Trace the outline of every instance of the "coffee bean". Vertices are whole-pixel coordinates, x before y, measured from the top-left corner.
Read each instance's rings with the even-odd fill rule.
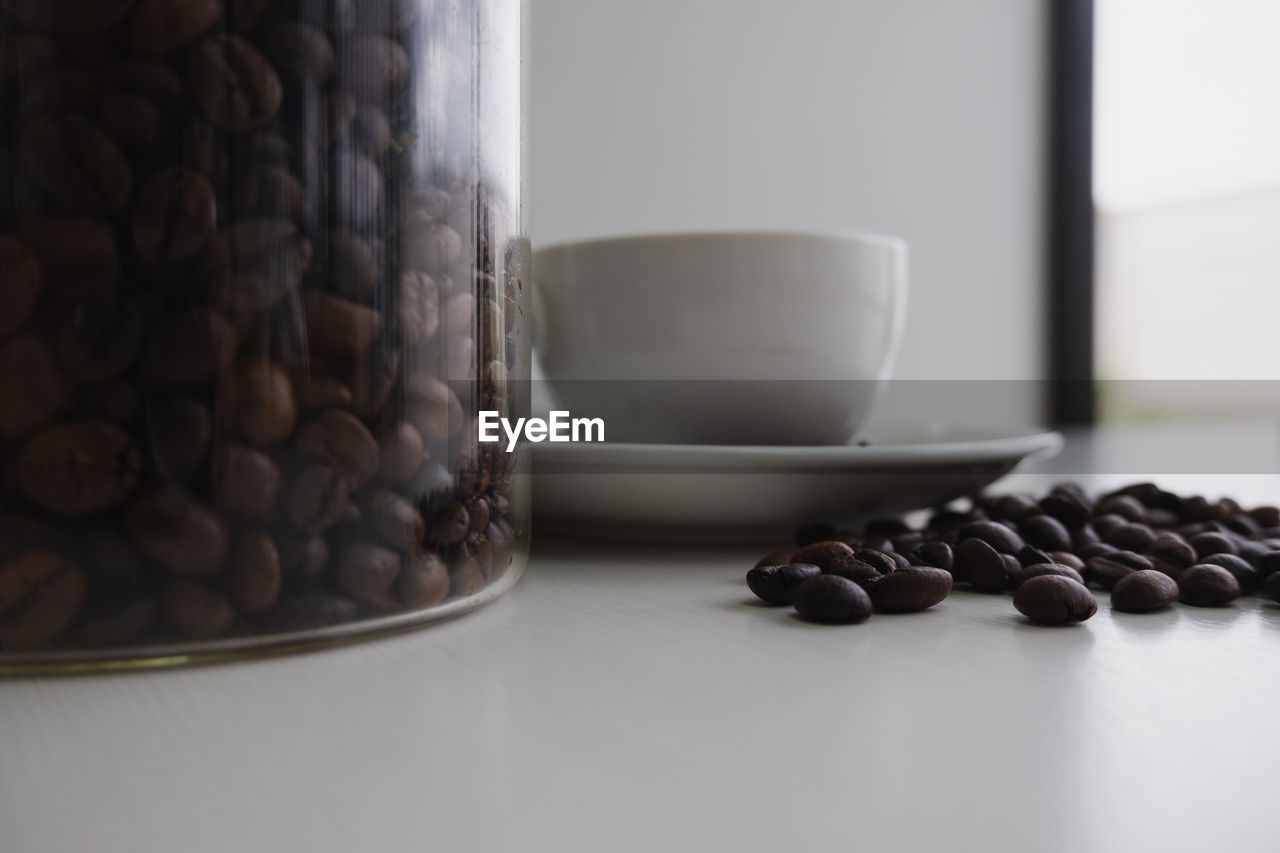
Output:
[[[1095,515],[1117,515],[1129,522],[1140,522],[1145,515],[1146,509],[1138,499],[1129,495],[1116,495],[1105,497],[1095,505]]]
[[[1085,581],[1080,572],[1070,566],[1047,562],[1024,567],[1013,579],[1013,586],[1015,590],[1031,578],[1048,575],[1067,577],[1083,585]]]
[[[238,612],[246,614],[258,614],[266,612],[274,605],[280,593],[282,582],[282,573],[279,555],[275,543],[269,535],[260,531],[243,534],[237,543],[229,569],[231,599]]]
[[[143,492],[128,505],[123,516],[124,527],[135,547],[146,556],[178,575],[201,577],[219,573],[225,564],[229,546],[226,527],[219,517],[185,493],[176,489],[156,489]]]
[[[350,506],[349,493],[346,481],[337,471],[325,465],[314,465],[304,469],[291,486],[285,497],[285,507],[288,517],[298,529],[314,534],[322,532],[342,520],[347,514]]]
[[[1052,563],[1069,567],[1079,572],[1083,572],[1085,568],[1085,562],[1078,556],[1069,552],[1059,551],[1055,551],[1050,554]]]
[[[1272,573],[1266,580],[1263,587],[1263,592],[1265,596],[1274,602],[1280,603],[1280,574]]]
[[[948,596],[952,589],[952,578],[950,573],[938,568],[924,567],[912,567],[882,577],[870,586],[869,593],[876,610],[888,613],[913,612],[924,610],[936,605]]]
[[[1091,508],[1084,497],[1068,490],[1056,489],[1040,500],[1039,505],[1045,514],[1056,519],[1069,529],[1080,527],[1088,522],[1092,514]]]
[[[1178,584],[1174,579],[1159,571],[1151,570],[1139,570],[1119,579],[1112,590],[1111,601],[1113,609],[1124,612],[1143,613],[1160,609],[1175,603],[1179,596]]]
[[[1043,564],[1052,563],[1053,560],[1049,553],[1028,545],[1014,555],[1021,567]]]
[[[1106,590],[1112,590],[1119,579],[1133,572],[1153,569],[1152,562],[1141,555],[1126,551],[1118,551],[1093,557],[1086,562],[1085,578],[1090,582]]]
[[[286,371],[278,365],[269,362],[247,361],[239,364],[224,377],[219,389],[220,407],[230,425],[251,444],[265,446],[277,444],[290,437],[296,423],[296,409],[291,381]]]
[[[989,512],[992,518],[1019,522],[1041,511],[1035,498],[1028,494],[1009,494],[998,497],[989,508]]]
[[[369,542],[354,541],[346,544],[338,553],[335,564],[335,580],[339,589],[352,598],[380,609],[395,609],[397,605],[393,589],[402,567],[401,558],[395,551]]]
[[[943,541],[925,541],[911,553],[912,560],[916,565],[929,566],[939,568],[949,572],[953,569],[954,557],[951,547]]]
[[[378,265],[373,251],[368,242],[361,237],[343,228],[331,232],[328,246],[333,288],[338,295],[361,304],[367,304],[374,294],[378,279]]]
[[[315,352],[329,354],[352,354],[368,348],[381,333],[383,324],[381,314],[374,310],[334,295],[312,291],[306,295],[305,309],[307,332],[310,345]]]
[[[1247,540],[1237,543],[1239,556],[1245,560],[1252,566],[1256,568],[1259,560],[1265,555],[1269,553],[1273,550],[1272,546],[1260,541]]]
[[[142,371],[153,384],[167,388],[198,386],[211,382],[229,367],[234,358],[237,341],[234,330],[221,316],[203,311],[194,311],[161,321],[152,327],[141,361]]]
[[[961,541],[955,549],[955,565],[959,576],[970,582],[974,589],[983,592],[1001,592],[1008,588],[1009,578],[1006,565],[1001,554],[983,539],[969,538]]]
[[[406,341],[415,345],[424,344],[435,336],[439,328],[440,316],[437,287],[433,279],[426,275],[415,271],[406,271],[402,276],[399,314],[402,332]]]
[[[1095,516],[1091,522],[1098,535],[1103,539],[1113,531],[1130,523],[1126,517],[1118,514],[1106,514]]]
[[[1175,579],[1185,569],[1196,562],[1196,555],[1194,549],[1184,542],[1172,538],[1167,535],[1163,535],[1155,540],[1143,553],[1151,561],[1154,569]]]
[[[71,408],[74,403],[75,386],[56,363],[45,344],[39,338],[21,333],[0,342],[0,440],[20,439],[34,432]]]
[[[145,332],[145,321],[137,304],[118,305],[114,297],[99,292],[89,291],[75,299],[61,322],[57,339],[59,361],[70,377],[82,381],[91,382],[116,378],[131,366],[140,352]]]
[[[87,588],[85,573],[79,566],[50,551],[35,550],[23,553],[0,566],[0,649],[7,651],[24,651],[34,649],[56,639],[63,634],[76,618],[84,604]]]
[[[384,111],[375,105],[366,103],[358,106],[354,115],[351,131],[355,144],[369,157],[376,158],[384,154],[392,144],[392,128]]]
[[[413,234],[411,242],[407,248],[409,265],[432,274],[447,270],[460,258],[463,250],[463,241],[458,232],[449,226],[437,223],[424,223]]]
[[[323,535],[291,534],[278,534],[274,537],[280,562],[283,586],[292,589],[303,589],[313,587],[324,581],[330,555],[328,543]]]
[[[267,525],[273,519],[283,491],[283,476],[278,466],[269,455],[249,447],[235,444],[228,444],[221,447],[214,453],[211,468],[212,490],[215,504],[222,513],[237,520]]]
[[[216,203],[213,190],[205,177],[194,170],[173,166],[154,175],[141,188],[133,216],[134,244],[142,261],[151,266],[171,265],[194,257],[208,242],[216,223]]]
[[[1141,552],[1151,545],[1155,540],[1155,533],[1151,528],[1139,523],[1129,523],[1115,528],[1105,535],[1104,542],[1125,551]]]
[[[213,278],[212,289],[221,303],[240,310],[259,311],[268,309],[287,297],[294,298],[299,291],[302,277],[309,267],[312,259],[312,245],[291,221],[280,219],[252,219],[237,223],[213,236],[210,246],[210,271]]]
[[[205,405],[190,397],[175,397],[157,406],[150,416],[149,423],[150,445],[157,473],[163,478],[184,479],[191,475],[202,463],[213,437],[213,427],[211,415]]]
[[[1241,596],[1241,589],[1234,576],[1226,569],[1216,565],[1197,564],[1190,567],[1180,574],[1177,580],[1181,602],[1198,607],[1213,607],[1226,606]]]
[[[1117,553],[1121,550],[1111,545],[1099,542],[1076,548],[1075,553],[1086,562],[1095,557]]]
[[[1071,530],[1072,542],[1072,548],[1079,552],[1080,549],[1093,544],[1101,544],[1101,538],[1094,527],[1090,524],[1085,524]]]
[[[22,328],[35,306],[44,284],[44,277],[42,265],[31,249],[17,239],[0,234],[0,339]]]
[[[269,62],[251,44],[236,36],[223,34],[207,37],[195,47],[190,57],[189,76],[192,89],[208,120],[218,127],[236,133],[251,131],[267,123],[280,109],[283,92],[279,78]]]
[[[1272,550],[1260,557],[1257,564],[1257,570],[1261,579],[1266,580],[1275,574],[1280,573],[1280,550]]]
[[[444,601],[448,594],[450,586],[450,580],[445,563],[437,555],[430,553],[422,553],[407,560],[396,582],[396,594],[401,604],[410,609],[425,609],[436,605]]]
[[[1280,507],[1276,506],[1262,506],[1249,510],[1248,515],[1262,528],[1275,528],[1280,527]]]
[[[1216,553],[1203,558],[1199,563],[1207,565],[1218,565],[1228,570],[1236,580],[1239,585],[1243,595],[1251,594],[1258,586],[1258,574],[1255,568],[1242,558],[1236,555],[1224,553]]]
[[[221,17],[223,10],[222,0],[140,0],[126,21],[121,33],[125,45],[137,53],[147,55],[165,55],[180,49],[214,26]]]
[[[411,553],[420,550],[426,533],[426,525],[419,511],[411,501],[394,492],[382,491],[374,495],[370,502],[371,523],[380,540],[385,544],[402,552]]]
[[[1008,554],[1015,554],[1023,548],[1026,544],[1015,531],[997,522],[985,521],[975,521],[966,525],[959,530],[958,535],[961,542],[974,538],[984,541],[998,552]]]
[[[795,593],[794,604],[797,613],[807,621],[832,624],[864,622],[871,614],[874,607],[867,592],[857,584],[845,578],[833,575],[819,575],[804,582]]]
[[[421,467],[426,455],[421,435],[408,423],[401,421],[395,424],[379,438],[379,476],[386,482],[392,485],[399,485],[411,480]]]
[[[266,37],[267,53],[280,71],[298,81],[310,84],[325,84],[333,73],[335,60],[333,47],[324,33],[306,24],[287,23],[280,26]]]
[[[1063,550],[1069,550],[1072,545],[1071,535],[1063,523],[1051,515],[1043,514],[1025,518],[1019,525],[1020,534],[1027,543],[1037,548],[1048,551]]]
[[[348,413],[338,410],[328,410],[298,431],[296,444],[299,456],[305,460],[327,465],[340,473],[347,482],[349,490],[354,492],[366,484],[378,471],[380,464],[380,452],[378,442],[360,420]]]
[[[791,562],[791,552],[772,552],[759,559],[752,568],[757,568],[785,565]]]
[[[399,44],[384,36],[370,35],[361,37],[347,47],[347,52],[340,63],[338,77],[343,87],[357,94],[357,96],[375,103],[379,102],[388,91],[403,86],[408,80],[410,66],[407,54]]]
[[[376,222],[384,201],[384,182],[376,165],[366,157],[357,153],[338,155],[335,170],[337,179],[333,190],[335,198],[334,205],[346,226],[357,230],[369,227]]]
[[[162,595],[161,609],[167,622],[180,633],[193,639],[207,639],[225,633],[235,621],[235,612],[227,598],[196,580],[176,579],[167,583]]]
[[[783,565],[757,566],[747,573],[747,583],[752,592],[765,602],[777,605],[784,605],[793,603],[798,590],[803,583],[821,574],[820,568],[816,565],[801,563],[788,563]]]
[[[850,554],[830,560],[823,572],[846,578],[868,588],[882,577],[889,576],[876,566],[865,562]]]
[[[95,214],[119,212],[129,200],[132,189],[132,172],[127,161],[111,139],[90,122],[80,116],[66,114],[41,117],[28,125],[22,136],[23,161],[42,187],[68,208]]]
[[[853,557],[854,553],[853,548],[843,542],[835,540],[827,540],[818,542],[802,547],[792,555],[792,561],[799,563],[806,563],[816,565],[825,571],[828,563],[837,558]]]
[[[1237,549],[1231,538],[1224,534],[1216,532],[1203,532],[1190,537],[1188,542],[1195,550],[1197,558],[1203,558],[1215,554],[1237,554]]]
[[[73,517],[96,513],[122,503],[138,485],[142,471],[142,460],[138,447],[124,430],[113,424],[101,421],[80,421],[56,424],[37,434],[23,449],[19,458],[19,478],[23,492],[33,502],[58,516]]]
[[[1092,617],[1097,611],[1096,600],[1085,586],[1068,577],[1049,575],[1030,578],[1018,588],[1013,599],[1016,609],[1033,622],[1052,625],[1082,622]]]

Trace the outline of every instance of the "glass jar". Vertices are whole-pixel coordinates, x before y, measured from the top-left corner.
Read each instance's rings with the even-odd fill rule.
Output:
[[[528,530],[527,476],[522,454],[477,441],[476,419],[483,409],[518,418],[526,410],[529,351],[525,319],[529,252],[524,221],[522,71],[525,13],[521,0],[0,0],[0,666],[182,661],[396,629],[473,608],[511,586],[523,566]]]

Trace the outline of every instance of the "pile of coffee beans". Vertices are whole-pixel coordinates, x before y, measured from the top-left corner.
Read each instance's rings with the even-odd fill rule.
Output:
[[[841,531],[819,523],[798,530],[796,551],[769,554],[747,573],[748,587],[767,604],[791,604],[802,617],[817,622],[861,623],[872,614],[923,610],[944,600],[955,586],[985,593],[1012,593],[1014,607],[1033,623],[1054,625],[1083,622],[1096,614],[1097,602],[1090,587],[1110,592],[1113,610],[1132,613],[1152,613],[1178,602],[1199,607],[1225,607],[1242,595],[1261,593],[1280,603],[1280,508],[1271,505],[1247,509],[1229,498],[1214,501],[1171,493],[1152,483],[1137,483],[1095,498],[1075,483],[1062,483],[1044,495],[1014,494],[976,498],[963,510],[947,509],[936,512],[919,531],[896,519],[872,520],[861,532]]]
[[[428,607],[475,592],[505,572],[522,531],[512,491],[513,457],[475,441],[474,412],[483,408],[510,414],[506,377],[517,365],[526,258],[517,199],[504,195],[517,164],[485,159],[515,141],[487,139],[479,111],[481,52],[488,49],[473,0],[0,0],[0,652],[160,643],[310,628]]]

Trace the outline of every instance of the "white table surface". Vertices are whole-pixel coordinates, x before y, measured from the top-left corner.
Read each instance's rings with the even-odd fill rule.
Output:
[[[754,606],[742,578],[757,550],[678,550],[541,542],[523,581],[503,599],[476,614],[414,633],[318,653],[173,672],[0,681],[0,852],[40,851],[379,851],[954,850],[999,851],[1278,850],[1280,835],[1272,809],[1280,800],[1280,609],[1251,598],[1222,611],[1182,607],[1146,617],[1112,613],[1103,593],[1098,616],[1082,626],[1046,629],[1024,624],[1007,597],[958,592],[930,613],[874,617],[863,626],[813,627],[780,610]],[[1273,447],[1261,474],[1206,473],[1189,462],[1162,483],[1280,501]],[[1096,438],[1076,445],[1058,470],[1093,465],[1093,482],[1131,479]],[[1270,448],[1273,433],[1253,431],[1250,440]],[[1011,485],[1042,485],[1043,478],[1020,474]]]

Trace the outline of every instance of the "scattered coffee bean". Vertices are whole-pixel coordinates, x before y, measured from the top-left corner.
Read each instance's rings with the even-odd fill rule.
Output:
[[[1202,607],[1215,607],[1226,606],[1241,596],[1240,587],[1234,576],[1226,569],[1216,565],[1204,564],[1196,564],[1181,573],[1177,580],[1181,603]]]
[[[1027,581],[1034,577],[1049,575],[1067,577],[1084,586],[1085,581],[1080,572],[1070,566],[1049,562],[1038,564],[1034,564],[1023,568],[1013,579],[1013,586],[1015,590]]]
[[[1085,586],[1068,577],[1052,575],[1043,575],[1028,580],[1019,587],[1014,595],[1014,604],[1017,610],[1033,622],[1044,624],[1061,624],[1081,622],[1091,618],[1097,611],[1096,600]]]
[[[1092,557],[1087,561],[1084,574],[1087,580],[1105,590],[1112,590],[1119,579],[1133,572],[1152,569],[1153,565],[1149,559],[1129,551],[1116,551],[1111,553]]]
[[[1188,543],[1194,549],[1198,559],[1217,554],[1237,554],[1237,549],[1231,538],[1224,534],[1216,532],[1201,532],[1189,538]]]
[[[821,569],[825,570],[828,563],[841,558],[849,558],[854,556],[854,549],[842,541],[826,540],[805,546],[796,551],[792,556],[792,562],[817,565]]]
[[[986,592],[1001,592],[1008,588],[1009,578],[1006,565],[1000,553],[983,539],[971,538],[962,540],[955,549],[955,564],[961,576],[967,580],[975,590]]]
[[[1251,594],[1257,587],[1258,574],[1256,569],[1240,556],[1226,553],[1216,553],[1203,558],[1198,562],[1208,565],[1218,565],[1228,570],[1235,578],[1241,589],[1241,594],[1246,595]]]
[[[855,623],[864,621],[872,614],[873,604],[869,595],[861,586],[845,578],[833,575],[819,575],[804,582],[795,594],[794,605],[798,614],[809,621],[834,624],[843,623]]]
[[[950,573],[938,568],[924,567],[913,567],[883,576],[870,587],[869,592],[872,602],[877,610],[888,613],[913,612],[927,609],[939,603],[949,595],[952,589],[952,578]]]
[[[815,564],[788,563],[783,565],[759,566],[749,571],[747,577],[747,583],[752,592],[765,602],[777,605],[792,604],[798,590],[803,583],[821,574],[821,570]]]
[[[1056,518],[1047,513],[1026,518],[1019,524],[1019,531],[1024,540],[1031,546],[1048,551],[1063,550],[1070,550],[1072,543],[1071,535],[1066,526]]]
[[[1173,578],[1162,572],[1155,570],[1138,570],[1119,579],[1112,590],[1111,601],[1113,609],[1124,612],[1143,613],[1160,609],[1173,604],[1178,600],[1179,592],[1178,584]]]
[[[218,573],[226,562],[229,546],[226,528],[218,516],[178,489],[146,491],[133,500],[126,509],[123,519],[124,527],[135,547],[146,556],[176,574],[201,577]]]
[[[115,506],[123,502],[139,484],[142,471],[141,454],[127,432],[113,424],[100,421],[82,421],[57,424],[42,431],[25,446],[19,458],[19,478],[24,494],[35,503],[56,515],[70,517],[92,514]]]
[[[1015,554],[1023,548],[1026,544],[1015,531],[997,522],[985,521],[975,521],[966,525],[959,530],[958,535],[961,542],[974,538],[982,540],[998,552],[1006,554]]]
[[[0,649],[7,651],[24,651],[34,649],[62,635],[78,616],[86,598],[87,585],[85,573],[80,567],[51,551],[28,551],[0,565]]]

